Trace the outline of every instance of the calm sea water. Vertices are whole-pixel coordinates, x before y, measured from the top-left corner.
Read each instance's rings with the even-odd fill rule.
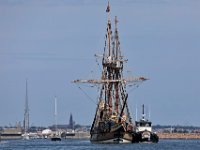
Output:
[[[17,140],[1,141],[0,144],[0,149],[3,150],[114,150],[132,150],[130,149],[137,150],[200,150],[200,140],[160,140],[160,142],[156,144],[148,144],[142,143],[144,144],[91,144],[89,140],[63,140],[60,142],[54,142],[47,139],[39,139],[35,140]]]

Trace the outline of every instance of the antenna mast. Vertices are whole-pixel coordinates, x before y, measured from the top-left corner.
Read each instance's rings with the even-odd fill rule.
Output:
[[[144,119],[145,115],[144,108],[144,103],[142,106],[142,120],[145,120],[145,117]]]

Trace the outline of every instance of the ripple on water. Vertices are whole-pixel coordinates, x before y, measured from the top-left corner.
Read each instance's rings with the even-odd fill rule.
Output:
[[[160,140],[159,143],[155,144],[145,144],[147,143],[139,144],[91,144],[89,140],[70,140],[68,139],[60,141],[55,142],[48,139],[38,139],[34,140],[17,140],[1,141],[0,144],[0,150],[51,150],[86,150],[84,149],[91,150],[114,150],[112,149],[119,150],[128,150],[132,149],[139,150],[182,150],[196,150],[200,149],[200,140]]]

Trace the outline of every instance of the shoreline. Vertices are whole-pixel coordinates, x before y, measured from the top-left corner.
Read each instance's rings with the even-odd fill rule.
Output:
[[[159,137],[159,139],[200,139],[200,133],[157,133],[157,134]]]
[[[158,135],[159,139],[184,139],[182,140],[187,139],[200,139],[200,133],[163,133],[157,132],[159,133],[155,133]],[[86,132],[82,133],[77,133],[73,136],[66,136],[65,139],[90,139],[90,134]],[[12,139],[22,139],[22,136],[0,136],[0,142],[1,140]]]

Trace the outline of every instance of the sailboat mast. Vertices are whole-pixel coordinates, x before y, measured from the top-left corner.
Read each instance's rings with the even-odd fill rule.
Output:
[[[54,110],[55,122],[55,130],[57,130],[57,97],[55,97],[55,103],[54,108],[55,106]]]
[[[24,119],[24,131],[25,133],[28,132],[29,128],[29,113],[28,98],[28,82],[26,78],[26,89],[25,100],[25,104]]]

